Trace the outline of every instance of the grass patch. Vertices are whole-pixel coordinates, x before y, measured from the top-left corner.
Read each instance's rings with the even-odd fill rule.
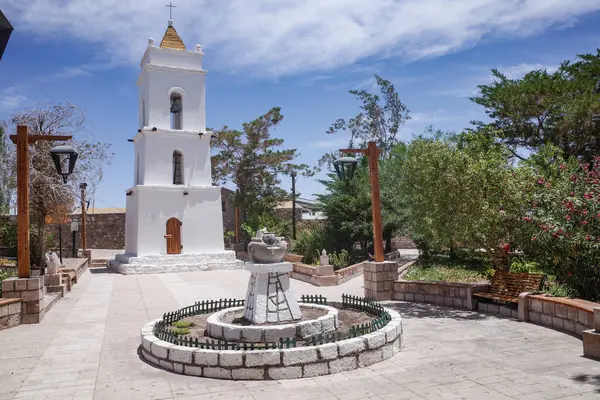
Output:
[[[412,266],[403,277],[403,279],[413,281],[451,282],[470,283],[482,282],[487,280],[490,272],[490,266],[480,260],[472,260],[468,261],[462,260],[453,261],[448,257],[439,256]]]
[[[191,330],[188,328],[174,328],[170,330],[170,332],[171,334],[177,336],[183,335],[187,335],[191,333]]]
[[[191,321],[187,321],[181,320],[182,321],[177,321],[172,324],[172,326],[174,326],[178,328],[189,328],[193,326],[194,325]]]

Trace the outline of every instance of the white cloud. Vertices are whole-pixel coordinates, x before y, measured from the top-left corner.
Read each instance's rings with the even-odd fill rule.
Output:
[[[327,140],[319,140],[310,142],[310,146],[314,148],[327,149],[337,149],[348,145],[349,139],[347,138],[340,138],[338,134],[338,137],[333,137]]]
[[[522,64],[505,67],[498,67],[497,69],[502,73],[509,79],[517,79],[522,77],[526,74],[531,71],[538,70],[545,70],[549,73],[553,73],[558,69],[558,65],[548,65],[537,63],[533,64],[527,63],[522,63]],[[492,74],[488,78],[493,79]]]
[[[323,70],[351,64],[371,56],[399,56],[407,60],[438,56],[470,46],[485,38],[511,35],[524,36],[538,33],[552,26],[563,27],[573,23],[578,16],[600,9],[600,0],[579,0],[572,2],[561,0],[372,0],[205,0],[180,0],[174,12],[175,25],[189,47],[201,41],[213,67],[279,76],[314,70]],[[112,62],[131,64],[139,62],[149,36],[159,40],[165,29],[168,12],[162,0],[130,0],[125,2],[114,0],[29,0],[9,1],[5,1],[3,10],[18,29],[55,40],[59,36],[76,38],[89,43]]]
[[[17,110],[21,108],[30,102],[30,99],[25,95],[23,93],[20,86],[16,85],[0,89],[0,112],[5,112],[9,113]]]

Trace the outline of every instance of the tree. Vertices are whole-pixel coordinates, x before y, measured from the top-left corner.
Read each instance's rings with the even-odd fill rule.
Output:
[[[495,80],[492,84],[478,86],[481,94],[470,100],[485,107],[487,115],[494,120],[491,125],[496,129],[489,131],[498,134],[501,141],[507,144],[515,155],[519,147],[535,151],[545,144],[553,144],[562,150],[567,157],[571,156],[582,157],[589,161],[600,151],[600,49],[596,54],[579,55],[577,62],[564,61],[556,71],[536,70],[530,72],[520,79],[510,79],[496,69],[492,70]]]
[[[578,162],[573,158],[566,160],[549,149],[540,155],[547,158],[546,165],[552,165],[551,174],[541,169],[536,175],[531,177],[529,184],[532,195],[527,212],[522,214],[524,236],[521,241],[521,247],[528,258],[535,261],[541,269],[556,276],[557,281],[567,285],[575,296],[593,301],[600,300],[600,157],[596,157],[592,163]]]
[[[15,175],[12,170],[6,163],[1,161],[2,160],[7,160],[8,156],[7,150],[9,141],[6,132],[5,124],[1,123],[0,124],[0,215],[9,213],[12,202],[12,195],[14,192],[16,185]]]
[[[374,76],[381,95],[373,94],[365,90],[350,90],[349,93],[355,96],[361,103],[361,112],[349,120],[341,119],[336,120],[328,130],[326,134],[334,134],[341,131],[350,131],[349,148],[366,148],[368,141],[375,141],[381,152],[381,159],[390,158],[392,149],[398,142],[397,135],[400,127],[410,118],[408,109],[401,101],[392,83],[374,74]],[[333,160],[331,155],[325,155],[320,161],[320,165],[329,163]]]
[[[469,132],[458,135],[439,135],[435,137],[419,137],[409,144],[403,169],[399,171],[396,190],[404,192],[402,205],[406,214],[406,220],[413,237],[435,250],[466,248],[470,250],[484,249],[496,265],[502,264],[498,252],[506,242],[510,243],[515,225],[519,226],[527,194],[522,188],[523,176],[528,171],[515,168],[509,163],[509,153],[504,145],[496,143],[488,132]]]
[[[276,224],[276,219],[273,214],[274,207],[288,198],[287,192],[280,188],[280,175],[289,171],[292,167],[297,171],[302,171],[307,167],[303,165],[294,166],[290,163],[297,155],[296,149],[278,150],[279,146],[283,145],[284,139],[272,138],[271,131],[284,119],[279,107],[275,107],[260,117],[248,123],[243,123],[243,130],[231,130],[226,126],[215,133],[213,146],[218,152],[212,157],[213,167],[213,181],[217,183],[225,183],[229,181],[236,185],[237,190],[233,200],[235,205],[239,207],[242,221],[245,221],[249,229],[256,229],[267,223]]]
[[[317,196],[327,217],[326,224],[335,251],[344,250],[351,251],[354,243],[359,242],[364,250],[373,239],[373,230],[372,207],[370,180],[367,157],[361,157],[354,178],[346,182],[339,179],[336,174],[330,173],[327,180],[318,181],[325,186],[325,193]],[[389,159],[380,161],[380,190],[383,238],[386,242],[386,251],[390,251],[392,237],[402,228],[402,212],[398,199],[399,193],[395,184],[397,169],[402,164],[406,147],[403,143],[399,143],[391,150]]]
[[[109,151],[109,144],[94,141],[84,138],[82,132],[85,125],[84,111],[71,104],[47,103],[13,114],[10,119],[10,126],[23,125],[29,126],[29,134],[40,135],[72,135],[71,145],[78,151],[79,156],[74,173],[70,177],[66,186],[57,172],[49,153],[52,147],[61,143],[50,141],[40,141],[30,146],[30,160],[29,193],[32,234],[35,244],[32,248],[32,263],[44,266],[46,217],[51,216],[61,219],[72,211],[78,191],[79,183],[84,182],[88,184],[88,196],[93,197],[95,189],[102,179],[102,167],[110,163],[112,155]],[[7,150],[4,167],[16,174],[16,152],[11,142]]]

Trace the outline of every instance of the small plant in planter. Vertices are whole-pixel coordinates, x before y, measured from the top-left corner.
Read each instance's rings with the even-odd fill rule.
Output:
[[[181,320],[183,321],[177,321],[172,324],[174,326],[178,328],[189,328],[195,325],[194,324],[194,323],[190,321],[185,321]]]
[[[345,248],[338,253],[335,252],[329,255],[330,262],[334,267],[335,271],[336,270],[347,267],[349,264],[350,258],[350,254]]]
[[[188,328],[175,328],[171,329],[170,333],[175,336],[187,335],[191,333],[190,329]]]

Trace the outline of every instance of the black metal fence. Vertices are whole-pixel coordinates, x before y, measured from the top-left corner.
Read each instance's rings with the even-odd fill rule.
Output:
[[[217,312],[223,309],[244,305],[245,301],[237,299],[221,299],[215,300],[199,301],[192,305],[173,312],[165,313],[161,321],[156,324],[153,330],[154,335],[159,339],[176,345],[215,350],[249,350],[295,348],[299,344],[296,338],[285,338],[277,342],[261,343],[252,343],[232,342],[210,339],[191,338],[177,334],[171,327],[173,323],[192,316]],[[303,345],[308,346],[334,342],[367,334],[382,328],[391,320],[390,314],[380,305],[370,299],[343,294],[341,307],[363,312],[376,317],[367,323],[352,325],[346,333],[335,332],[333,333],[316,335],[304,341]],[[302,295],[300,302],[327,305],[327,298],[320,295]]]

